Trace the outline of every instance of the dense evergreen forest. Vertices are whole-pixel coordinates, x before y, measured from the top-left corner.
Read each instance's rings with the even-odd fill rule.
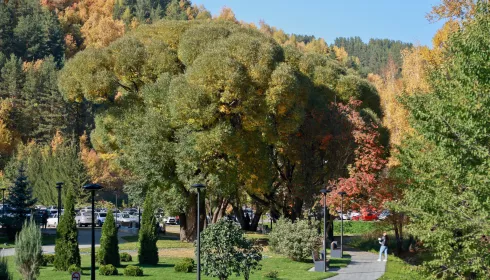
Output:
[[[359,58],[361,66],[359,70],[365,75],[370,74],[368,73],[382,74],[388,64],[388,62],[391,58],[397,67],[401,68],[402,62],[401,51],[405,49],[409,49],[413,47],[413,43],[404,43],[404,42],[386,39],[370,39],[368,43],[364,43],[360,37],[350,37],[348,38],[340,37],[335,39],[333,46],[341,47],[345,49],[349,55],[354,56]]]

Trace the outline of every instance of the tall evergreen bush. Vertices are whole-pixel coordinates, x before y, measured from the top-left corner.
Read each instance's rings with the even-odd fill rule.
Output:
[[[15,248],[16,252],[15,257],[15,263],[23,279],[28,280],[35,280],[39,276],[41,263],[42,264],[43,259],[42,254],[42,240],[40,228],[34,221],[32,217],[29,221],[25,221],[22,229],[16,237],[16,243]]]
[[[57,236],[55,248],[55,255],[54,266],[56,270],[67,271],[70,265],[80,266],[81,262],[78,244],[78,234],[75,221],[74,198],[73,194],[70,190],[67,194],[65,201],[65,210],[57,229]]]
[[[139,245],[140,243],[138,254],[139,263],[141,264],[156,265],[158,262],[158,249],[156,244],[158,239],[158,229],[156,223],[156,219],[154,215],[154,206],[152,197],[147,194],[144,205],[144,210],[142,218],[142,223],[139,234]]]
[[[23,224],[26,219],[27,215],[30,211],[30,209],[37,201],[32,194],[32,188],[27,180],[27,176],[25,176],[23,166],[18,171],[18,175],[15,181],[13,186],[10,188],[8,197],[6,203],[11,207],[13,216],[4,218],[4,223],[7,227],[9,238],[13,240],[17,233],[21,229]]]
[[[120,266],[120,260],[118,242],[118,234],[113,213],[109,210],[102,228],[102,234],[100,242],[101,245],[98,254],[100,263],[104,265],[112,264],[114,266]]]

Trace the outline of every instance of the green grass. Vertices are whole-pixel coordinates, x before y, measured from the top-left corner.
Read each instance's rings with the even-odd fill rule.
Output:
[[[390,255],[387,264],[385,273],[379,280],[408,280],[406,279],[414,280],[421,280],[428,279],[427,275],[425,275],[421,272],[419,267],[408,264],[400,258]]]
[[[168,233],[168,232],[164,235],[160,235],[156,245],[160,249],[164,249],[187,248],[193,248],[195,244],[186,242],[181,242],[179,239],[179,235],[175,233]],[[119,244],[119,250],[137,250],[139,245],[138,242],[138,236],[123,236],[122,239],[127,242]]]
[[[264,274],[274,270],[279,272],[278,279],[299,280],[318,280],[328,278],[337,274],[330,272],[323,273],[321,272],[307,272],[314,265],[310,263],[295,262],[278,255],[266,253],[266,256],[261,263],[262,269],[254,272],[249,279],[253,280],[264,279]],[[179,258],[161,258],[157,267],[142,267],[144,271],[144,277],[141,279],[150,280],[162,279],[189,280],[195,280],[195,273],[178,273],[174,271],[174,264],[180,260]],[[69,278],[68,272],[62,272],[54,271],[52,266],[41,268],[41,273],[38,279],[61,280],[65,280]],[[97,279],[118,279],[122,280],[135,278],[131,277],[122,276],[124,270],[123,267],[128,264],[138,265],[136,262],[124,263],[124,266],[118,269],[120,276],[116,277],[112,276],[99,276],[97,270]],[[82,256],[82,268],[84,271],[82,278],[88,279],[90,272],[89,264],[90,260],[89,256]],[[9,269],[14,272],[14,279],[20,279],[20,274],[15,270],[12,257],[8,257]],[[243,275],[239,277],[233,276],[228,279],[243,279]],[[217,278],[206,277],[203,275],[202,279],[212,280]]]
[[[378,221],[348,221],[344,220],[344,236],[357,236],[371,233],[378,232],[389,229],[386,224]],[[334,224],[334,235],[338,237],[341,233],[341,221],[335,219]]]
[[[5,236],[1,236],[0,239],[0,248],[4,248],[6,249],[15,247],[15,242],[9,241],[7,237]],[[44,234],[43,233],[42,238],[43,245],[55,245],[56,235],[50,235]]]

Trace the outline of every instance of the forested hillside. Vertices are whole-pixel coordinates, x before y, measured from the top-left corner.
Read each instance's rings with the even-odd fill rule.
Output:
[[[370,73],[381,74],[387,65],[391,58],[397,67],[401,68],[402,62],[401,50],[412,48],[413,44],[404,42],[386,39],[370,39],[368,43],[363,42],[360,37],[347,37],[349,38],[340,37],[336,38],[333,45],[335,46],[344,48],[350,56],[354,56],[359,58],[361,66],[359,71],[365,75]]]

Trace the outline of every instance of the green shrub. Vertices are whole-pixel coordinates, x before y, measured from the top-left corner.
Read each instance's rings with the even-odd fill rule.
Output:
[[[111,264],[107,264],[109,265],[101,265],[99,268],[99,275],[103,275],[107,276],[112,275],[118,275],[118,272],[116,268]]]
[[[42,238],[40,228],[34,221],[32,216],[29,221],[26,220],[22,229],[16,238],[15,251],[16,251],[15,258],[15,262],[18,270],[22,276],[23,279],[30,280],[35,280],[39,275],[43,257],[42,256]]]
[[[80,272],[78,273],[82,274],[82,268],[79,266],[75,264],[73,264],[69,266],[67,270],[71,275],[74,272]]]
[[[102,235],[100,241],[100,248],[98,252],[98,259],[101,264],[111,264],[115,266],[120,266],[120,260],[118,242],[118,236],[114,216],[111,210],[109,210],[102,228]]]
[[[202,269],[205,275],[222,279],[227,279],[230,275],[235,274],[239,275],[243,273],[245,280],[249,279],[250,273],[255,269],[260,269],[259,263],[262,258],[262,248],[244,237],[243,232],[240,227],[233,222],[223,219],[205,229],[201,235],[201,251]]]
[[[175,264],[174,268],[176,272],[192,272],[194,267],[194,260],[191,258],[184,258],[184,259],[180,261]]]
[[[54,266],[56,270],[67,271],[70,266],[74,264],[79,268],[81,264],[81,259],[78,244],[78,233],[75,220],[74,197],[72,191],[68,191],[65,203],[65,211],[61,217],[60,222],[57,228],[57,234],[55,250]]]
[[[278,271],[274,270],[271,271],[264,274],[264,277],[272,279],[277,279],[278,277]]]
[[[144,210],[142,218],[142,223],[141,228],[139,234],[139,243],[138,260],[140,264],[156,265],[159,259],[158,254],[158,249],[156,244],[158,240],[158,229],[156,225],[156,220],[154,214],[154,209],[155,209],[152,197],[149,192],[144,203]]]
[[[317,226],[313,223],[310,224],[307,220],[298,220],[294,223],[287,219],[279,219],[273,230],[269,235],[269,244],[272,251],[285,255],[291,259],[297,261],[301,261],[310,258],[313,251],[317,250],[321,244],[321,239],[317,232]]]
[[[14,279],[11,273],[9,272],[8,267],[8,262],[6,257],[2,256],[0,256],[0,279],[8,280],[12,280]]]
[[[124,252],[120,254],[120,261],[126,262],[130,262],[132,261],[132,257],[129,253],[125,252]]]
[[[43,253],[42,258],[41,265],[43,266],[47,266],[48,264],[52,264],[54,263],[55,255],[53,254],[46,254],[44,255]]]
[[[124,275],[127,276],[143,276],[143,270],[138,266],[129,265],[125,268],[124,273]]]

